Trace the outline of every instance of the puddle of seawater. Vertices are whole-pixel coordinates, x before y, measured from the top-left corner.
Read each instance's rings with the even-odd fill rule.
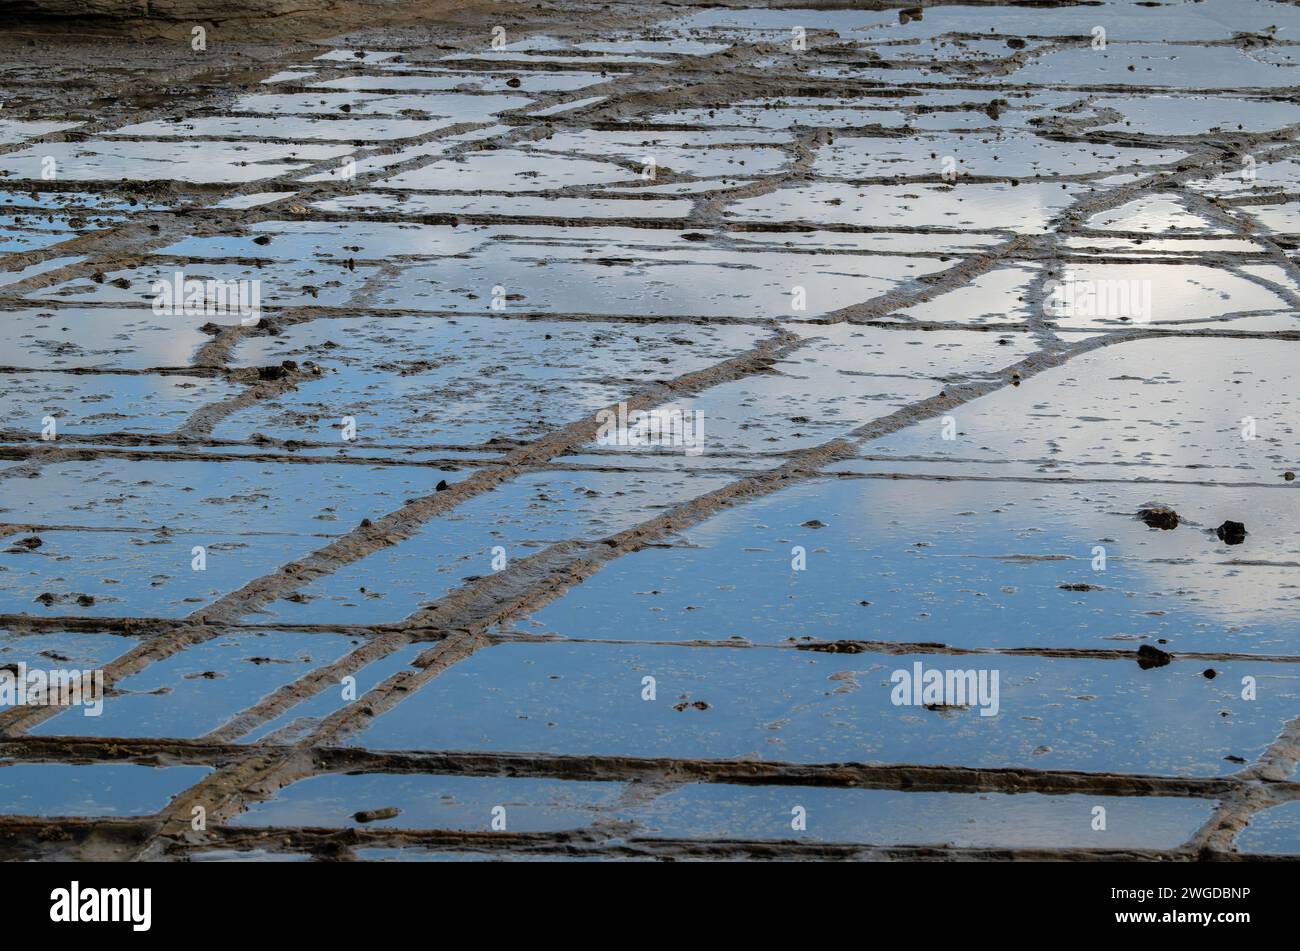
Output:
[[[174,430],[202,405],[235,396],[243,387],[217,379],[179,376],[139,375],[73,375],[49,372],[0,373],[0,414],[13,429],[38,434],[47,429],[46,418],[55,419],[55,435],[119,432],[166,433]]]
[[[1093,49],[1090,43],[1081,42],[1073,48],[1044,51],[1014,73],[1015,82],[1087,85],[1127,85],[1144,87],[1205,89],[1210,88],[1257,89],[1292,88],[1295,77],[1271,64],[1259,62],[1245,50],[1229,46],[1178,46],[1167,42],[1168,37],[1162,37],[1162,42],[1109,44],[1105,50]]]
[[[638,822],[636,834],[659,837],[813,841],[883,845],[931,845],[961,848],[1175,848],[1189,839],[1209,816],[1215,803],[1197,800],[1133,796],[965,794],[788,786],[745,786],[721,784],[688,784],[641,805],[618,811],[617,818]],[[1105,809],[1106,829],[1096,830],[1093,809]],[[803,830],[792,830],[794,809],[802,809]]]
[[[208,766],[171,766],[163,768],[132,764],[108,763],[90,764],[30,763],[0,763],[0,810],[7,815],[57,817],[142,816],[160,812],[172,798],[199,781],[212,771]]]
[[[1153,194],[1144,196],[1107,211],[1096,213],[1085,221],[1084,226],[1091,229],[1125,231],[1153,231],[1159,233],[1175,231],[1192,231],[1207,233],[1228,234],[1228,230],[1189,210],[1176,196]]]
[[[714,385],[695,396],[672,405],[704,414],[704,453],[741,451],[766,452],[806,448],[848,435],[864,423],[887,415],[943,390],[948,381],[981,376],[999,366],[1012,364],[1037,348],[1026,336],[1007,337],[1008,345],[999,345],[997,337],[955,332],[912,333],[839,324],[801,328],[799,332],[812,339],[772,365],[768,372]]]
[[[181,280],[225,283],[230,304],[217,308],[215,292],[207,292],[211,311],[179,319],[222,325],[256,323],[252,303],[262,306],[345,306],[377,271],[375,266],[347,267],[344,260],[317,259],[262,266],[245,266],[229,263],[206,262],[196,265],[192,262],[150,264],[105,272],[103,284],[90,277],[77,278],[26,294],[28,299],[70,299],[77,302],[147,304],[151,306],[166,300],[159,295],[159,286],[175,287]]]
[[[95,228],[65,229],[46,224],[42,226],[30,227],[15,222],[13,218],[6,216],[0,216],[0,254],[35,251],[50,247],[79,236],[89,234],[101,229]]]
[[[376,188],[448,191],[546,191],[581,185],[605,185],[638,180],[641,171],[607,161],[600,162],[579,158],[547,155],[516,149],[505,149],[500,151],[478,152],[466,158],[440,160],[376,183]]]
[[[0,119],[0,145],[14,145],[30,139],[76,127],[82,123],[76,121],[68,122],[41,120],[20,120]]]
[[[239,195],[217,202],[213,207],[239,210],[251,208],[292,196],[296,192],[288,191],[274,191],[272,192],[260,192],[247,195]]]
[[[16,271],[0,272],[0,286],[17,283],[39,275],[46,272],[84,262],[85,258],[81,256],[70,256],[66,257],[51,258],[25,267]]]
[[[353,148],[347,145],[279,144],[263,142],[207,142],[112,140],[90,140],[76,143],[54,142],[0,156],[0,171],[20,178],[41,179],[42,161],[48,156],[54,158],[60,181],[139,181],[172,180],[194,183],[233,184],[251,182],[306,168],[316,162],[348,155]]]
[[[1001,324],[1027,321],[1032,315],[1032,308],[1026,301],[1036,274],[1032,265],[1018,265],[984,272],[958,288],[923,302],[900,308],[896,314],[918,321],[977,325],[989,323]],[[988,369],[1014,362],[1011,358],[1018,350],[1014,343],[998,344],[1000,348]]]
[[[422,193],[379,193],[372,192],[315,202],[312,207],[325,211],[395,214],[413,217],[426,214],[497,215],[509,217],[555,217],[579,220],[644,218],[686,218],[692,210],[692,202],[685,200],[656,200],[613,198],[566,197],[552,198],[514,192],[502,195],[486,195]]]
[[[156,315],[149,309],[107,308],[69,308],[47,309],[30,308],[8,311],[0,328],[0,346],[5,352],[4,361],[12,366],[30,368],[117,368],[134,369],[187,366],[199,348],[211,339],[184,320]]]
[[[1069,237],[1060,242],[1062,249],[1086,256],[1112,257],[1117,254],[1132,258],[1153,257],[1179,257],[1200,262],[1208,256],[1223,254],[1237,254],[1258,255],[1266,252],[1262,244],[1252,240],[1231,238],[1185,237],[1174,238],[1114,237],[1093,234],[1083,237]]]
[[[802,25],[806,30],[831,30],[843,37],[873,41],[930,40],[951,34],[968,35],[973,32],[1000,37],[1073,37],[1082,46],[1090,46],[1092,26],[1105,23],[1110,41],[1218,40],[1231,38],[1236,31],[1262,32],[1274,25],[1300,27],[1294,12],[1275,4],[1263,4],[1240,0],[1228,0],[1209,9],[1188,7],[1177,17],[1155,16],[1139,2],[1109,2],[1092,7],[1023,8],[1007,6],[955,5],[925,8],[921,18],[909,17],[905,24],[895,10],[870,11],[809,9],[710,9],[661,24],[662,29],[677,32],[736,33],[753,38],[789,41],[791,28]]]
[[[407,66],[403,64],[389,69],[403,69],[403,73],[390,72],[342,77],[312,83],[312,88],[353,92],[464,91],[503,93],[515,91],[522,93],[573,91],[608,81],[609,77],[596,72],[542,72],[503,70],[488,74]],[[509,85],[512,79],[518,82]]]
[[[1300,591],[1291,576],[1300,560],[1300,532],[1278,529],[1300,518],[1300,499],[1285,490],[1202,486],[1072,485],[874,479],[808,483],[719,515],[683,532],[675,548],[646,549],[625,556],[514,627],[527,632],[556,632],[567,636],[666,641],[746,639],[769,645],[802,638],[935,642],[966,648],[1070,647],[1132,651],[1145,642],[1172,651],[1223,651],[1291,655],[1291,632],[1300,613]],[[1153,499],[1169,501],[1187,521],[1172,532],[1149,528],[1132,514]],[[1245,521],[1249,534],[1242,545],[1225,546],[1212,531],[1226,519]],[[1290,677],[1288,665],[1269,666],[1255,673]],[[1097,590],[1070,590],[1062,585],[1091,585]]]
[[[542,66],[552,64],[595,66],[604,65],[663,65],[672,61],[661,57],[591,53],[580,55],[576,53],[556,54],[534,52],[506,47],[498,49],[486,49],[470,53],[452,54],[443,58],[449,62],[470,60]]]
[[[283,713],[254,728],[238,740],[243,743],[261,742],[283,729],[285,734],[275,738],[277,745],[303,739],[325,718],[344,708],[351,700],[344,696],[343,685],[330,685],[319,693],[296,704]],[[409,645],[365,666],[351,675],[354,679],[354,690],[349,691],[350,696],[359,697],[409,666],[418,656],[431,648],[431,643],[423,642]]]
[[[448,124],[489,121],[499,113],[529,105],[531,98],[516,95],[437,93],[426,95],[407,94],[387,95],[358,92],[313,92],[309,93],[261,93],[242,97],[235,102],[232,111],[270,116],[315,115],[319,114],[388,117],[388,121],[394,121],[394,117],[412,112],[448,120]]]
[[[405,499],[429,493],[446,474],[436,469],[335,464],[287,465],[258,461],[159,461],[103,458],[50,463],[42,467],[37,478],[10,480],[5,486],[0,515],[7,523],[76,525],[83,528],[127,531],[233,532],[242,530],[252,535],[326,535],[350,531],[360,520],[400,508]]]
[[[624,787],[621,783],[519,778],[423,775],[333,774],[308,778],[281,790],[273,799],[255,804],[230,822],[235,826],[309,826],[331,828],[361,827],[450,829],[487,832],[493,829],[493,808],[504,808],[507,832],[546,832],[588,827],[601,811],[611,810]],[[392,807],[402,811],[394,818],[362,823],[353,818],[355,813]]]
[[[726,217],[738,221],[780,221],[853,224],[878,227],[892,224],[949,229],[995,229],[1028,234],[1047,232],[1054,217],[1073,203],[1085,188],[1074,184],[1027,183],[1017,187],[1006,184],[906,185],[852,185],[841,183],[818,183],[785,187],[756,198],[739,200],[727,206]]]
[[[1246,214],[1262,225],[1276,234],[1293,235],[1300,234],[1300,206],[1287,204],[1253,206],[1244,210]]]
[[[0,207],[9,213],[29,213],[43,217],[49,215],[64,217],[93,216],[108,212],[151,211],[164,209],[170,206],[164,203],[146,200],[138,196],[119,197],[89,192],[8,191],[0,189]],[[108,221],[118,221],[116,216],[103,218]]]
[[[667,508],[723,486],[731,477],[703,472],[674,475],[621,473],[553,473],[526,474],[465,502],[429,522],[417,535],[334,572],[327,579],[304,586],[296,597],[272,603],[257,616],[295,624],[340,622],[370,624],[399,622],[471,578],[482,577],[566,539],[599,539],[653,518]]]
[[[652,160],[656,176],[667,171],[698,177],[731,176],[759,176],[775,174],[788,164],[788,153],[777,144],[767,141],[748,146],[730,142],[724,147],[697,140],[695,133],[659,131],[583,130],[564,130],[529,145],[535,151],[581,155],[592,158],[616,159],[642,170]]]
[[[1005,656],[945,658],[934,655],[833,655],[790,650],[552,643],[495,645],[455,664],[348,741],[372,749],[450,749],[691,758],[750,758],[794,762],[882,762],[1219,776],[1241,768],[1224,756],[1256,757],[1273,741],[1300,696],[1300,679],[1270,680],[1255,702],[1239,699],[1241,675],[1267,673],[1257,664],[1218,664],[1223,679],[1205,680],[1198,665],[1182,663],[1146,671],[1131,662]],[[999,673],[999,713],[985,718],[973,707],[947,711],[891,703],[893,670],[912,671],[918,662],[926,669],[996,669]],[[655,699],[643,701],[649,676]]]
[[[806,841],[884,845],[944,845],[961,848],[1106,848],[1120,842],[1126,848],[1174,848],[1190,838],[1211,811],[1213,802],[1145,797],[922,793],[798,786],[762,787],[690,783],[640,803],[628,795],[624,783],[469,776],[355,774],[313,777],[281,790],[273,800],[255,805],[231,824],[243,826],[377,827],[491,832],[494,816],[504,817],[506,832],[547,832],[586,828],[599,820],[633,823],[629,837],[652,837]],[[363,824],[353,817],[358,811],[399,808],[399,816]],[[1093,810],[1100,805],[1106,810],[1107,829],[1096,831]],[[806,826],[793,832],[791,815],[802,808]]]
[[[483,228],[436,226],[411,223],[377,222],[307,222],[270,220],[249,225],[247,234],[190,236],[159,249],[157,255],[202,260],[236,258],[278,261],[301,268],[311,260],[327,260],[335,266],[350,259],[371,262],[382,262],[404,257],[416,259],[468,254],[489,243],[497,232]]]
[[[26,664],[29,669],[86,671],[100,668],[138,645],[138,639],[117,634],[82,632],[43,631],[33,634],[0,629],[0,665],[12,668],[19,663]]]
[[[41,530],[42,546],[32,552],[14,544],[29,532],[6,536],[0,543],[0,575],[6,580],[0,599],[4,614],[100,617],[182,617],[297,558],[323,547],[326,539],[301,535],[256,535],[209,531],[199,532],[141,531],[125,532]],[[195,568],[201,556],[203,568]]]
[[[79,710],[69,710],[48,719],[29,732],[43,736],[100,736],[194,738],[206,733],[279,688],[344,655],[355,645],[354,639],[332,634],[283,632],[251,633],[230,634],[191,646],[128,677],[116,684],[117,695],[108,696],[99,717],[84,717]]]
[[[636,229],[588,228],[577,230],[501,227],[502,238],[478,249],[471,257],[406,268],[374,296],[379,306],[467,310],[485,310],[495,286],[505,292],[498,309],[506,313],[547,311],[568,314],[755,318],[814,317],[884,294],[905,282],[951,266],[937,257],[880,254],[869,257],[787,253],[763,250],[720,250],[673,232],[624,238],[619,232]],[[803,288],[804,310],[795,310],[796,288]]]
[[[956,175],[1029,177],[1090,174],[1113,171],[1133,165],[1148,167],[1174,164],[1186,154],[1173,149],[1145,149],[1047,140],[1024,131],[1012,130],[993,136],[957,133],[921,135],[902,139],[888,138],[840,137],[818,150],[813,171],[821,178],[854,179],[893,175],[941,174],[944,170],[943,159],[951,157]]]
[[[343,62],[353,65],[372,65],[382,63],[396,59],[403,54],[396,51],[371,51],[347,48],[332,50],[314,58],[318,61],[331,62]]]
[[[318,361],[328,369],[325,375],[302,382],[296,390],[258,403],[223,420],[213,431],[216,438],[246,438],[255,431],[277,438],[318,440],[363,450],[370,443],[475,445],[496,437],[529,440],[627,397],[637,384],[702,369],[743,352],[770,334],[763,328],[745,326],[681,327],[592,322],[515,321],[481,318],[374,317],[324,318],[287,328],[280,336],[250,338],[237,350],[238,361],[256,365],[286,359]],[[356,421],[355,440],[344,445],[341,428],[344,415]]]
[[[1221,317],[1248,312],[1288,310],[1288,300],[1268,287],[1228,270],[1196,264],[1104,264],[1079,261],[1070,263],[1059,277],[1064,289],[1049,298],[1047,318],[1061,328],[1104,328],[1112,330],[1136,327],[1210,322]],[[1255,273],[1276,281],[1289,292],[1289,278],[1279,269]],[[1150,352],[1150,345],[1138,344],[1134,347]],[[1188,347],[1202,350],[1189,342]]]
[[[146,136],[162,139],[172,138],[209,137],[229,139],[245,139],[257,142],[268,140],[321,141],[358,143],[383,141],[428,135],[452,124],[448,121],[385,117],[369,119],[347,117],[311,118],[277,115],[273,118],[260,119],[243,116],[201,116],[178,122],[159,120],[127,126],[107,134],[123,136]]]
[[[1248,855],[1267,854],[1285,854],[1294,855],[1300,853],[1300,802],[1289,802],[1252,815],[1248,826],[1238,834],[1235,843],[1237,850]]]
[[[290,83],[296,85],[318,75],[320,71],[316,70],[289,69],[276,72],[262,80],[260,84],[271,85],[282,83]]]
[[[1109,96],[1097,98],[1096,105],[1119,111],[1123,117],[1120,121],[1097,125],[1096,130],[1134,132],[1149,136],[1178,135],[1193,135],[1217,130],[1259,132],[1285,129],[1298,124],[1293,104],[1279,101],[1205,96],[1187,97],[1145,95],[1140,97]]]
[[[1295,368],[1291,343],[1279,340],[1182,339],[1132,340],[1077,355],[1064,366],[1048,369],[1015,387],[1007,387],[952,410],[952,439],[945,439],[942,419],[930,419],[874,441],[867,448],[870,453],[905,454],[993,462],[1028,458],[1061,467],[1091,463],[1130,464],[1145,468],[1130,474],[1169,477],[1169,470],[1195,466],[1240,470],[1236,477],[1271,483],[1294,466]]]
[[[1243,157],[1235,169],[1230,166],[1226,172],[1211,179],[1192,181],[1187,186],[1196,191],[1239,197],[1250,194],[1267,194],[1279,191],[1293,191],[1300,182],[1300,163],[1293,159],[1285,159],[1278,161],[1264,161],[1256,159],[1253,165]],[[1239,209],[1240,212],[1251,213],[1258,211],[1258,207],[1246,206]]]

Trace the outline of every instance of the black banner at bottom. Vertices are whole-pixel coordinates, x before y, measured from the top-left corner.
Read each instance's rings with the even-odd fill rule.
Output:
[[[373,936],[377,928],[435,916],[442,922],[473,915],[499,933],[516,922],[531,931],[562,913],[571,926],[635,928],[694,921],[707,930],[712,921],[731,936],[748,921],[765,929],[774,916],[813,909],[826,914],[818,926],[869,927],[872,937],[933,937],[934,929],[968,928],[990,940],[1005,928],[1040,927],[1064,935],[1132,932],[1182,934],[1196,928],[1219,939],[1261,926],[1283,927],[1293,888],[1286,862],[1120,864],[1104,863],[915,863],[875,864],[763,863],[606,863],[555,862],[541,874],[537,862],[446,863],[308,863],[6,864],[0,871],[6,878],[7,924],[19,937],[29,929],[123,938],[202,936],[261,940],[324,931],[332,938]]]

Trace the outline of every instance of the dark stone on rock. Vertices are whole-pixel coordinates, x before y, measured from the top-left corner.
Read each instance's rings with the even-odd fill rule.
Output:
[[[1163,506],[1155,506],[1139,510],[1138,516],[1150,527],[1166,530],[1172,530],[1178,526],[1180,518],[1177,512],[1170,508]]]
[[[1247,533],[1244,523],[1229,520],[1225,520],[1215,531],[1217,537],[1227,545],[1237,545],[1243,543]]]
[[[387,807],[379,809],[358,811],[352,815],[357,822],[366,823],[394,818],[400,814],[401,810],[396,807]]]
[[[1172,659],[1171,654],[1149,645],[1144,644],[1137,649],[1137,658],[1139,666],[1144,670],[1168,665]]]
[[[436,491],[441,492],[449,489],[450,485],[444,480],[440,480],[436,486]]]
[[[691,708],[698,710],[706,710],[710,709],[711,705],[704,701],[697,701],[693,702],[683,701],[674,705],[673,709],[678,712],[681,712]]]
[[[855,654],[864,652],[868,649],[863,643],[841,640],[840,641],[824,642],[798,645],[797,649],[819,652]]]

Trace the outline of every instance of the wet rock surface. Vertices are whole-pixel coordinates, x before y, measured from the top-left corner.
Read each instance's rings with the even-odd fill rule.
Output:
[[[1139,647],[1137,652],[1138,664],[1143,670],[1169,665],[1173,658],[1171,654],[1149,645],[1144,644]]]
[[[1177,528],[1180,523],[1180,518],[1177,512],[1170,508],[1163,506],[1154,506],[1148,508],[1144,508],[1139,511],[1139,517],[1150,527],[1165,530],[1171,530]]]
[[[1300,149],[1293,106],[1300,20],[1294,5],[1255,0],[1077,6],[771,7],[761,4],[279,4],[61,2],[6,7],[23,29],[0,32],[7,79],[0,121],[0,670],[96,668],[107,685],[102,718],[35,704],[1,709],[3,857],[154,859],[519,857],[792,858],[1224,857],[1238,851],[1300,855],[1293,780],[1300,753],[1294,578],[1300,564],[1300,496],[1294,495],[1300,295]],[[789,803],[808,804],[818,823],[792,830]],[[103,827],[91,838],[63,835],[71,818]],[[1104,835],[1088,823],[1097,800],[1112,818]],[[190,828],[193,807],[210,809],[207,831]]]
[[[1231,520],[1227,520],[1215,529],[1216,536],[1227,545],[1238,545],[1244,542],[1248,533],[1243,523]]]

